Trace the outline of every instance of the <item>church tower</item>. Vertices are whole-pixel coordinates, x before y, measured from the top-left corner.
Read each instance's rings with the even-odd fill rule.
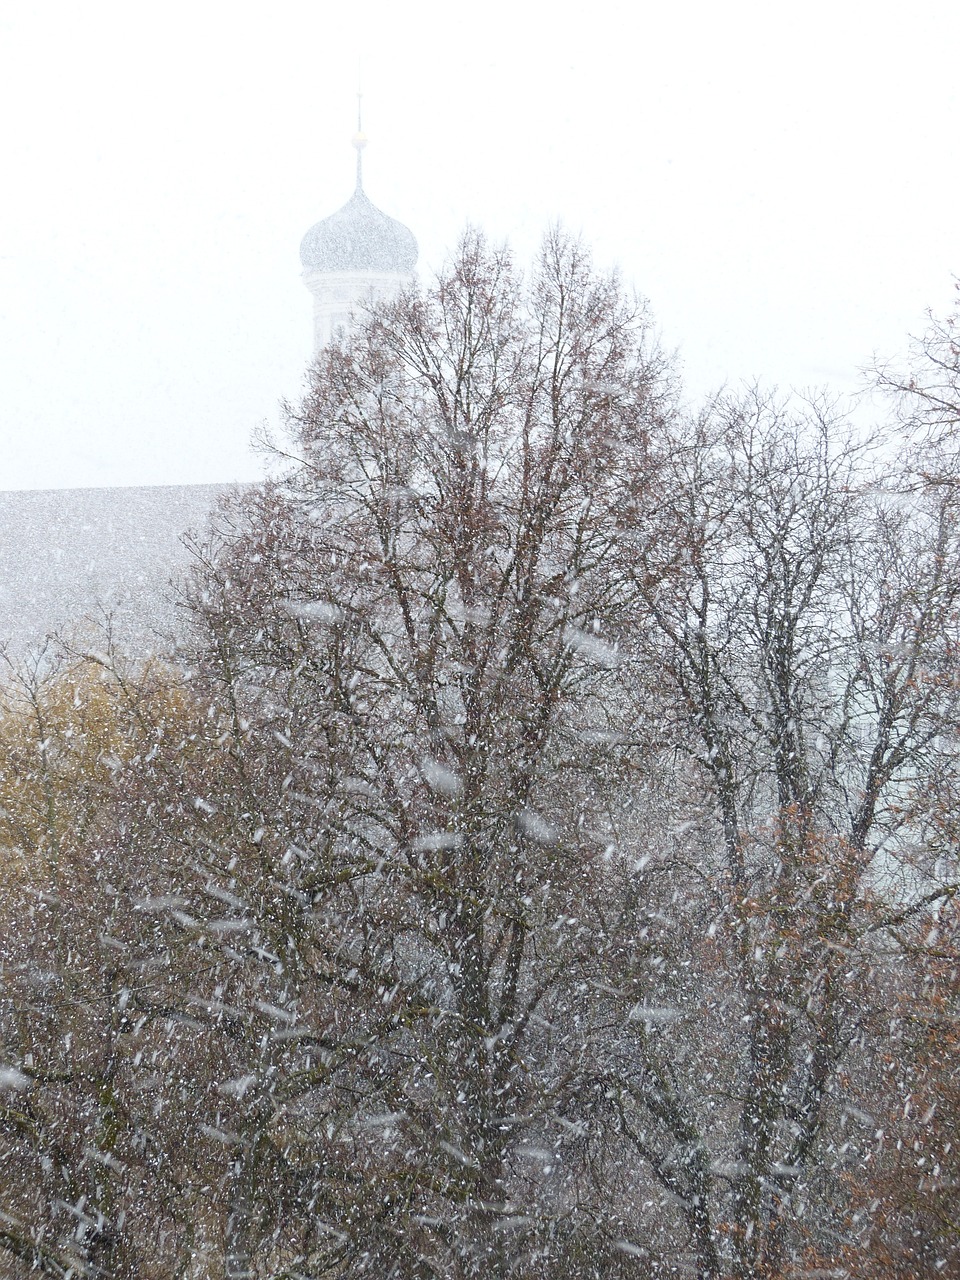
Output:
[[[367,140],[362,132],[358,107],[358,130],[353,140],[356,151],[356,188],[352,197],[341,209],[312,226],[303,238],[300,251],[304,282],[314,298],[314,349],[315,353],[348,328],[352,316],[360,304],[388,299],[410,282],[418,253],[417,243],[411,231],[403,224],[385,214],[372,203],[363,189],[362,154]]]

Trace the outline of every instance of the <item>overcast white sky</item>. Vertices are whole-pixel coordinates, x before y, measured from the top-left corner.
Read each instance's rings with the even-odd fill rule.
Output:
[[[901,351],[927,306],[946,311],[960,267],[960,7],[955,0],[913,0],[912,4],[732,2],[590,3],[336,3],[124,3],[9,0],[0,13],[0,416],[0,489],[232,480],[260,474],[247,442],[259,422],[277,420],[277,400],[297,396],[310,351],[312,306],[298,274],[302,232],[350,197],[358,53],[363,55],[366,188],[374,202],[412,227],[421,245],[421,273],[437,266],[469,220],[530,255],[545,225],[560,218],[650,299],[666,346],[679,348],[692,392],[756,377],[782,386],[850,388],[874,351]]]

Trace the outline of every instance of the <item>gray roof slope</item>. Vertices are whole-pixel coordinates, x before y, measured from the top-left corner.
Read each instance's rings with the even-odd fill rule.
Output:
[[[0,643],[15,655],[24,652],[55,631],[78,634],[90,628],[90,621],[110,615],[116,638],[123,647],[141,652],[155,647],[158,635],[179,630],[172,582],[187,566],[190,556],[182,540],[186,532],[204,533],[219,497],[233,487],[226,484],[0,492]]]

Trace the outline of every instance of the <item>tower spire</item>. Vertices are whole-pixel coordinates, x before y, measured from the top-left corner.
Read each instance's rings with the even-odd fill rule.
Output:
[[[367,139],[362,129],[362,93],[358,86],[357,101],[357,131],[351,143],[357,151],[356,174],[356,192],[361,194],[363,190],[362,173],[362,152],[367,143]]]
[[[362,153],[367,141],[363,131],[361,83],[357,83],[357,131],[351,142],[357,153],[356,191],[343,207],[310,228],[303,238],[300,250],[304,281],[314,300],[314,343],[316,352],[352,329],[357,317],[369,303],[392,298],[411,281],[417,258],[417,243],[409,229],[377,208],[363,192]]]

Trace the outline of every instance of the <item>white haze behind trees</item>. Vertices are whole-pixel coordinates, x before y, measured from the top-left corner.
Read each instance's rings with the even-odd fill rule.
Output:
[[[693,395],[760,378],[769,386],[856,388],[857,370],[922,328],[924,307],[945,311],[957,261],[956,67],[960,14],[951,0],[919,0],[911,6],[818,1],[797,8],[756,2],[629,5],[603,0],[575,17],[495,0],[480,11],[435,3],[343,5],[279,4],[265,17],[250,7],[176,1],[158,9],[102,0],[81,10],[60,0],[7,7],[0,28],[0,105],[10,125],[0,142],[5,197],[0,204],[1,489],[231,482],[261,475],[247,441],[262,420],[275,422],[278,398],[298,395],[310,348],[310,299],[299,277],[297,247],[306,228],[341,205],[351,191],[358,59],[362,56],[368,193],[417,234],[425,280],[440,266],[468,222],[531,258],[543,228],[561,218],[650,299],[667,349],[680,348]]]
[[[728,393],[690,413],[647,311],[558,231],[523,275],[506,252],[472,233],[430,288],[408,292],[315,362],[305,397],[288,411],[285,470],[274,482],[224,500],[187,590],[195,628],[183,652],[138,667],[109,650],[21,668],[9,681],[0,718],[0,828],[7,853],[0,896],[0,1159],[0,1252],[14,1280],[45,1276],[381,1280],[763,1280],[845,1274],[877,1280],[952,1273],[960,1265],[957,1043],[960,574],[958,311],[944,317],[900,369],[883,371],[902,457],[895,472],[817,402]]]

